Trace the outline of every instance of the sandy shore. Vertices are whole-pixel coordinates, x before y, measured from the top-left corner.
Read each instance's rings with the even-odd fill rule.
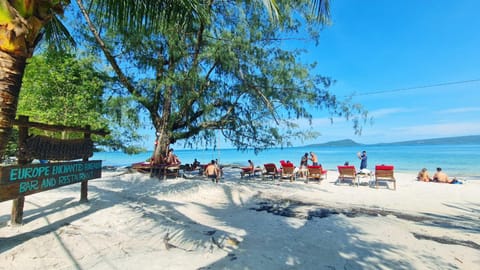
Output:
[[[259,178],[240,179],[239,169],[230,168],[225,171],[225,177],[218,185],[195,175],[163,181],[138,173],[127,173],[121,170],[103,172],[103,178],[89,181],[89,203],[79,204],[80,184],[72,185],[26,197],[23,226],[9,226],[11,201],[0,203],[0,269],[480,269],[480,181],[474,180],[462,185],[454,185],[417,182],[412,174],[397,173],[397,190],[388,189],[383,184],[378,190],[367,185],[368,178],[358,187],[347,184],[334,185],[338,174],[334,171],[328,172],[328,178],[320,183],[312,182],[307,184],[300,180],[294,182],[263,180]]]

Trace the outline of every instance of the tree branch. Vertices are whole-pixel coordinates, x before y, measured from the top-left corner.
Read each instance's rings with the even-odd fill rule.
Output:
[[[138,98],[142,97],[140,93],[136,89],[121,69],[116,60],[104,42],[92,21],[83,4],[81,0],[76,0],[77,3],[88,25],[90,30],[94,36],[95,39],[104,53],[105,56],[111,65],[118,77],[122,85],[134,96]]]

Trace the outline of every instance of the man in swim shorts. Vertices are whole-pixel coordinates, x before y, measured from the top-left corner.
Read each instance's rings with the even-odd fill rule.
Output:
[[[208,164],[205,170],[205,174],[210,180],[211,178],[213,183],[214,182],[218,183],[218,180],[220,176],[220,172],[217,166],[216,165],[214,160],[212,160],[211,163]]]

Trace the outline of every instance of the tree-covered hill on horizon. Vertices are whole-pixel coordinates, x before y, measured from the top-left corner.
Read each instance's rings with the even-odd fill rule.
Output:
[[[461,136],[453,137],[435,138],[429,139],[413,140],[398,142],[387,143],[367,144],[370,145],[433,145],[456,144],[462,145],[469,144],[480,144],[480,135],[473,135],[469,136]],[[346,139],[342,140],[332,141],[320,144],[311,144],[306,146],[316,147],[317,146],[351,146],[368,145],[364,144],[358,143],[350,139]]]

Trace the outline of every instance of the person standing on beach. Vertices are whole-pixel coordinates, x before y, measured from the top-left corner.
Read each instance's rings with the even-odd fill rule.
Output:
[[[220,171],[217,166],[215,161],[213,159],[210,164],[209,163],[205,169],[205,176],[206,176],[214,182],[218,183],[220,176]]]
[[[367,155],[366,151],[362,151],[361,153],[357,153],[358,158],[361,160],[360,166],[360,170],[368,168],[367,167]]]
[[[223,178],[223,171],[222,167],[219,163],[219,160],[217,159],[215,159],[215,165],[219,173],[219,178]]]
[[[300,177],[304,177],[308,171],[308,153],[305,153],[301,158],[300,165],[299,174],[300,172]]]
[[[312,166],[318,166],[318,159],[317,155],[313,152],[310,152],[310,160],[312,160]]]

